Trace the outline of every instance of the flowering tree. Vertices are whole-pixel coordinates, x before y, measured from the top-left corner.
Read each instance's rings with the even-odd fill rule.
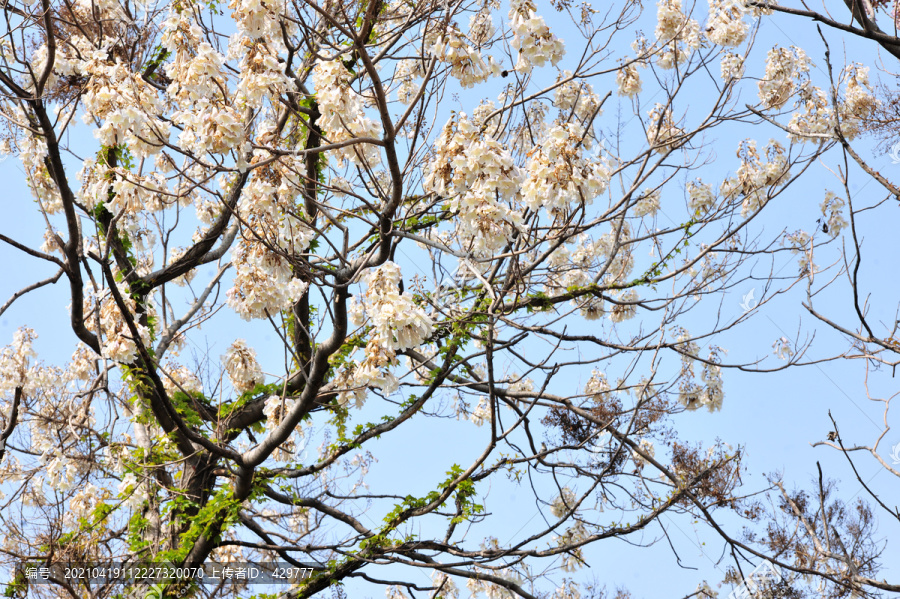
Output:
[[[491,597],[602,597],[605,592],[573,578],[594,547],[656,527],[664,514],[704,521],[729,545],[737,582],[750,559],[770,558],[792,577],[791,593],[823,588],[835,598],[895,587],[878,581],[865,513],[830,524],[860,540],[845,551],[807,560],[807,544],[782,539],[777,521],[766,537],[739,542],[718,524],[718,513],[767,522],[765,513],[740,492],[742,452],[721,443],[704,448],[679,435],[675,419],[723,407],[725,369],[772,371],[804,363],[805,344],[782,336],[768,360],[730,360],[719,343],[769,301],[820,274],[812,255],[835,246],[853,224],[848,192],[824,195],[818,231],[764,229],[760,224],[818,158],[850,145],[880,109],[865,65],[852,63],[837,69],[824,89],[813,85],[809,57],[797,47],[755,48],[758,18],[772,15],[773,7],[711,0],[707,7],[662,0],[653,12],[632,1],[603,6],[509,2],[234,0],[226,7],[183,0],[162,6],[110,0],[7,1],[0,73],[6,152],[17,155],[45,230],[43,245],[2,233],[0,239],[55,272],[17,292],[0,310],[48,284],[66,287],[73,355],[65,366],[47,365],[32,350],[41,323],[20,330],[0,356],[2,517],[1,553],[15,576],[10,592],[106,597],[119,591],[66,582],[30,586],[20,572],[24,559],[42,563],[141,561],[197,566],[216,558],[314,563],[316,570],[290,587],[290,597],[309,597],[351,581],[383,588],[388,597],[458,597],[462,585]],[[500,538],[488,490],[507,487],[530,494],[544,513],[517,539]],[[791,277],[764,276],[764,292],[735,316],[723,308],[722,295],[785,253],[800,261]],[[378,480],[378,448],[392,438],[432,457],[430,471]],[[227,333],[233,314],[272,335],[284,364],[258,359],[259,347]],[[175,582],[158,593],[176,596],[250,593],[240,586],[207,587]],[[786,528],[809,510],[787,492]],[[461,440],[457,453],[423,442],[424,437]],[[722,143],[738,155],[711,164]],[[211,338],[218,353],[197,351]],[[702,586],[689,596],[713,596]]]

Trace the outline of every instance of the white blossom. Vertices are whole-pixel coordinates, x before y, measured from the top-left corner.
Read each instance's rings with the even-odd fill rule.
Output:
[[[620,323],[635,317],[637,308],[636,303],[639,299],[637,291],[630,289],[618,294],[617,301],[610,312],[610,320],[615,323]]]
[[[479,427],[492,418],[492,407],[489,400],[486,396],[481,398],[475,409],[473,411],[470,417],[471,421]]]
[[[825,221],[822,229],[833,238],[837,237],[843,229],[847,227],[849,223],[842,217],[842,210],[845,204],[844,200],[832,192],[828,191],[821,205],[821,211]]]
[[[514,35],[510,45],[520,53],[515,69],[524,72],[530,72],[533,66],[543,67],[548,61],[555,66],[562,58],[565,52],[563,42],[552,33],[542,17],[535,14],[536,6],[533,0],[511,0],[509,14],[510,25]]]
[[[554,96],[553,105],[558,108],[568,121],[570,114],[580,123],[585,123],[590,119],[600,115],[600,99],[594,91],[592,86],[586,82],[577,80],[570,80],[557,87]],[[569,79],[572,75],[570,71],[565,71],[559,75],[559,79]]]
[[[675,124],[671,107],[657,103],[648,114],[647,139],[654,151],[660,154],[668,154],[686,141],[680,138],[685,132]]]
[[[793,47],[789,49],[777,47],[768,51],[765,74],[758,84],[759,98],[765,108],[777,109],[785,105],[799,85],[805,84],[803,77],[808,71],[811,63],[803,50]]]
[[[313,78],[320,115],[318,122],[331,144],[361,138],[381,138],[381,125],[365,114],[362,97],[350,86],[351,76],[340,58],[329,61],[317,61],[313,73]],[[380,163],[380,153],[377,146],[370,143],[360,142],[333,150],[340,167],[346,159],[356,164],[372,167]]]
[[[633,97],[642,91],[642,84],[640,75],[634,62],[630,62],[621,67],[617,72],[616,80],[619,96]]]
[[[256,352],[242,339],[236,339],[222,357],[226,372],[235,389],[240,393],[251,391],[259,384],[264,383],[264,376],[256,357]]]
[[[555,498],[551,504],[550,507],[551,514],[556,518],[561,519],[568,513],[573,510],[574,510],[577,499],[573,491],[567,487],[563,487],[560,492],[560,495]]]
[[[728,200],[742,199],[742,208],[741,215],[745,217],[757,211],[767,203],[770,191],[786,184],[790,176],[789,165],[784,147],[775,140],[771,140],[764,150],[765,160],[760,155],[753,140],[745,140],[739,147],[737,154],[742,162],[734,177],[728,178],[721,184],[720,193]]]
[[[459,599],[459,590],[452,578],[451,578],[445,573],[435,570],[431,577],[434,585],[437,590],[435,595],[443,598],[444,599]]]
[[[633,211],[633,215],[637,217],[651,216],[655,216],[660,206],[660,193],[659,189],[649,189],[648,187],[635,203]]]
[[[119,497],[123,499],[123,503],[130,508],[134,510],[139,509],[149,496],[146,487],[147,483],[142,482],[136,477],[134,473],[130,472],[124,475],[118,486]]]
[[[794,352],[790,340],[786,337],[781,337],[773,343],[773,349],[776,356],[780,359],[786,361],[790,361],[794,354]]]
[[[684,14],[681,0],[660,0],[657,4],[657,25],[655,31],[656,40],[663,46],[656,63],[663,69],[672,69],[686,62],[691,50],[696,50],[701,47],[702,41],[698,22]]]
[[[720,65],[721,77],[723,81],[728,82],[732,80],[740,80],[744,75],[744,58],[738,55],[730,52],[726,52],[722,56]]]
[[[653,442],[645,438],[640,440],[638,449],[651,457],[655,458],[655,448]],[[635,464],[639,469],[644,467],[648,461],[646,459],[642,454],[635,450],[632,453],[632,458]]]
[[[458,79],[463,88],[470,88],[479,83],[486,81],[492,74],[492,68],[486,63],[477,49],[469,44],[467,39],[452,23],[445,31],[435,37],[434,41],[430,45],[430,54],[442,61],[450,65],[450,75]]]
[[[544,209],[551,213],[566,210],[573,205],[586,205],[606,191],[609,180],[609,169],[607,164],[601,160],[587,158],[584,154],[583,129],[574,123],[552,126],[542,144],[532,150],[526,168],[527,176],[522,186],[522,197],[525,204],[533,210]]]
[[[688,183],[689,209],[694,215],[702,215],[716,206],[716,199],[715,194],[710,184],[705,184],[699,179]]]
[[[500,143],[485,132],[479,131],[464,112],[449,119],[434,145],[434,158],[425,168],[424,190],[450,198],[450,209],[459,214],[455,222],[458,242],[470,248],[473,254],[479,257],[486,257],[503,248],[521,220],[520,212],[510,204],[517,201],[525,174],[516,166],[511,153]]]
[[[709,18],[706,31],[707,37],[715,44],[727,47],[739,46],[747,37],[749,30],[749,26],[744,20],[745,7],[737,0],[709,0]]]

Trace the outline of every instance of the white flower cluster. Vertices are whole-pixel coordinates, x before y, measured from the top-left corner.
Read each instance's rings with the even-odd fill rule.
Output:
[[[237,243],[232,251],[232,257],[235,268],[234,286],[227,292],[227,302],[243,319],[248,320],[278,313],[300,299],[306,291],[308,285],[293,276],[289,263],[281,256],[268,250],[263,243],[253,238],[242,237]],[[296,225],[292,228],[301,228]]]
[[[71,11],[66,18],[78,23],[96,22],[99,18],[103,23],[103,34],[101,51],[104,55],[111,50],[112,41],[119,35],[125,34],[125,29],[131,25],[132,19],[126,14],[119,0],[78,0],[66,4],[67,11]],[[87,37],[80,32],[67,32],[63,43],[57,42],[53,67],[45,86],[45,90],[56,87],[60,78],[72,76],[80,77],[87,74],[84,69],[86,57],[90,57],[98,49],[96,36]],[[32,55],[32,72],[36,74],[42,73],[49,54],[46,44],[41,44]],[[5,58],[12,63],[15,59],[12,45],[5,39],[2,44]],[[23,84],[26,89],[32,90],[35,83],[31,77],[25,77]],[[18,45],[17,52],[22,53],[22,46]]]
[[[211,552],[210,557],[218,563],[241,562],[246,560],[244,549],[241,545],[227,543],[229,541],[237,541],[238,539],[234,529],[228,529],[221,537],[226,543],[218,546]],[[245,589],[247,583],[242,581],[238,581],[235,585],[234,590],[239,592]]]
[[[585,158],[584,154],[588,140],[584,138],[584,128],[574,123],[553,125],[541,144],[532,150],[526,168],[527,176],[521,190],[524,203],[533,210],[545,209],[550,213],[565,212],[573,205],[588,205],[597,197],[606,191],[609,180],[609,168],[603,160]]]
[[[405,59],[398,62],[394,73],[393,82],[396,86],[398,100],[404,104],[411,103],[419,88],[416,80],[423,77],[425,73],[423,62],[417,59]]]
[[[577,302],[581,316],[587,320],[591,321],[598,320],[605,314],[605,304],[602,298],[590,295]]]
[[[2,379],[5,384],[23,385],[23,392],[29,403],[30,418],[27,422],[29,430],[25,449],[39,456],[39,461],[46,473],[46,480],[56,491],[66,491],[72,489],[91,461],[75,447],[89,432],[96,429],[96,420],[91,402],[85,400],[83,394],[74,395],[69,384],[76,381],[67,372],[55,367],[41,367],[37,365],[28,368],[23,381],[15,371],[3,373]],[[10,348],[14,354],[19,356],[31,353],[30,344],[33,338],[26,329]],[[35,481],[35,491],[39,492],[42,482]],[[9,367],[8,360],[0,358],[0,362],[7,362],[5,370]]]
[[[459,599],[459,590],[452,578],[451,578],[445,573],[435,570],[432,575],[433,586],[438,589],[434,596],[446,599]]]
[[[563,584],[554,591],[554,593],[550,599],[580,599],[582,597],[578,583],[572,580],[564,580]]]
[[[102,204],[112,213],[124,212],[125,217],[118,225],[121,232],[128,233],[130,229],[137,225],[134,217],[143,211],[154,211],[164,209],[166,205],[163,194],[168,193],[165,177],[162,173],[150,171],[145,176],[133,173],[122,167],[111,168],[106,164],[87,158],[83,163],[78,176],[82,183],[79,198],[90,210]]]
[[[651,458],[655,458],[655,447],[651,440],[645,438],[640,440],[638,447],[639,449],[650,456]],[[641,469],[648,463],[645,457],[633,449],[632,454],[632,458],[637,468]]]
[[[286,27],[289,35],[296,27],[290,19],[281,18],[285,13],[287,2],[283,0],[231,0],[228,6],[232,11],[232,17],[236,23],[240,33],[252,39],[281,40],[283,35],[281,27]]]
[[[266,429],[269,434],[280,424],[282,420],[293,408],[296,403],[295,399],[290,397],[284,398],[277,395],[271,395],[266,400],[264,406],[263,413],[266,417]],[[295,438],[295,434],[299,434],[302,440],[303,430],[301,427],[297,427],[290,437],[273,452],[272,458],[277,461],[289,461],[293,460],[296,453],[297,445]]]
[[[88,483],[81,487],[69,498],[68,509],[63,512],[62,523],[63,529],[76,534],[65,548],[70,552],[76,552],[80,559],[86,559],[98,556],[100,543],[108,532],[108,523],[107,519],[99,517],[99,509],[112,495],[108,489],[99,488],[92,483]],[[91,526],[84,526],[86,521]]]
[[[208,153],[227,153],[239,146],[244,136],[244,127],[239,116],[233,107],[214,103],[204,99],[200,99],[191,110],[183,110],[173,113],[172,118],[173,122],[181,126],[182,130],[179,136],[179,142],[181,147],[199,154]]]
[[[496,29],[493,24],[491,9],[499,8],[499,2],[493,1],[485,3],[481,9],[470,17],[469,26],[467,37],[475,44],[479,46],[487,43],[494,36]]]
[[[662,69],[671,69],[686,62],[691,50],[698,50],[702,44],[699,23],[684,14],[681,0],[660,0],[657,4],[657,25],[655,31],[656,40],[662,45],[662,50],[658,56],[657,63]]]
[[[768,200],[769,191],[784,185],[790,177],[788,161],[784,147],[775,140],[770,140],[764,151],[767,160],[762,160],[756,148],[756,141],[746,139],[739,147],[737,154],[742,161],[734,176],[723,181],[720,190],[721,195],[731,202],[743,196],[741,215],[745,217],[759,210]]]
[[[264,98],[268,98],[273,105],[277,105],[282,94],[293,89],[294,85],[292,81],[284,72],[275,50],[269,42],[264,43],[260,41],[255,42],[246,39],[233,50],[242,49],[240,65],[241,74],[235,95],[235,105],[241,108],[259,106]]]
[[[837,237],[844,228],[848,226],[848,222],[843,218],[842,213],[845,203],[845,201],[832,192],[828,190],[821,205],[821,211],[824,218],[823,231],[833,238]]]
[[[102,522],[95,522],[94,513],[110,496],[110,492],[106,489],[97,488],[93,483],[89,483],[77,491],[69,500],[68,509],[63,517],[63,525],[67,530],[79,530],[78,541],[82,543],[89,541],[89,537],[102,533],[104,527]],[[95,525],[88,528],[81,526],[82,519]]]
[[[42,139],[26,130],[17,143],[17,148],[26,176],[26,183],[33,195],[37,199],[44,210],[51,215],[60,212],[63,208],[63,203],[57,187],[46,167],[44,160],[47,155],[47,146]],[[21,122],[26,122],[23,118]]]
[[[655,216],[660,207],[660,200],[661,194],[659,189],[653,189],[647,188],[635,203],[632,214],[636,217]]]
[[[475,425],[480,427],[486,422],[491,421],[493,412],[492,405],[488,397],[483,396],[470,415],[470,419]]]
[[[786,234],[782,240],[782,246],[790,248],[792,255],[802,254],[798,261],[798,266],[801,272],[816,272],[816,266],[812,261],[812,251],[811,236],[802,230],[798,230],[793,233]]]
[[[773,343],[773,353],[780,359],[784,361],[790,361],[795,353],[792,347],[790,340],[786,337],[781,337]]]
[[[167,76],[172,81],[167,88],[167,97],[180,105],[191,104],[202,99],[211,100],[215,99],[224,100],[223,91],[227,86],[224,70],[225,58],[207,42],[200,42],[202,31],[189,17],[191,11],[182,11],[178,13],[173,13],[163,24],[162,46],[170,53],[171,62],[165,64],[164,69]]]
[[[615,298],[615,302],[609,316],[610,320],[615,323],[620,323],[629,320],[635,316],[637,311],[637,303],[639,299],[637,292],[633,289],[630,289],[617,293]]]
[[[310,517],[309,508],[295,508],[295,510],[288,519],[287,524],[288,530],[295,533],[305,534],[309,532],[310,528]]]
[[[517,595],[505,587],[489,581],[481,579],[470,578],[467,582],[466,586],[473,597],[481,593],[485,594],[486,599],[516,599]],[[522,582],[512,571],[507,568],[498,572],[491,570],[490,572],[495,576],[499,576],[505,580],[519,584]]]
[[[567,487],[563,487],[559,496],[554,499],[550,506],[551,513],[555,518],[560,519],[564,517],[567,513],[575,508],[576,498],[572,490]]]
[[[110,291],[105,291],[96,296],[92,289],[85,288],[83,306],[86,327],[99,336],[102,356],[121,363],[131,363],[139,353],[131,331]],[[131,296],[124,282],[119,288],[119,292],[139,334],[142,343],[146,348],[151,344],[150,329],[139,321],[136,301]],[[149,317],[155,315],[152,305],[148,303],[145,307]],[[99,316],[100,331],[95,330]],[[97,311],[99,303],[99,315]]]
[[[318,61],[313,71],[313,79],[320,116],[318,122],[330,143],[336,143],[359,138],[379,138],[381,134],[381,126],[366,115],[361,97],[350,85],[352,75],[339,58],[331,61]],[[372,167],[380,162],[380,153],[377,146],[365,143],[344,146],[333,151],[341,167],[346,159],[356,164]]]
[[[542,17],[535,15],[536,6],[533,0],[511,0],[509,13],[510,25],[514,35],[511,44],[514,49],[518,50],[519,54],[516,70],[520,72],[529,73],[534,66],[543,67],[548,61],[555,66],[562,58],[565,52],[563,42],[552,33]]]
[[[805,86],[799,93],[799,104],[805,111],[794,113],[788,125],[790,140],[794,142],[804,142],[809,141],[820,142],[823,137],[833,137],[836,124],[833,111],[824,91],[817,87],[811,86]]]
[[[510,380],[507,390],[508,393],[533,393],[534,389],[534,382],[529,378],[514,378],[514,380]]]
[[[67,369],[67,373],[70,380],[77,381],[89,381],[96,375],[96,364],[99,356],[91,349],[82,342],[79,342],[73,354]]]
[[[173,60],[165,65],[166,74],[172,81],[167,90],[167,96],[180,107],[172,116],[172,121],[181,127],[179,141],[182,146],[198,154],[211,153],[227,153],[239,145],[244,136],[244,127],[241,118],[233,104],[229,102],[225,91],[228,87],[224,57],[205,41],[201,42],[202,32],[191,18],[191,11],[181,11],[170,16],[164,24],[163,45],[170,53]],[[252,74],[246,64],[242,64],[241,87]]]
[[[47,482],[55,491],[64,492],[70,490],[74,487],[78,475],[82,473],[82,469],[79,463],[59,453],[50,459],[46,452],[42,458],[48,459],[45,464],[44,468],[46,473]]]
[[[742,56],[730,52],[726,52],[722,56],[720,65],[721,77],[723,81],[728,82],[732,80],[738,80],[742,78],[744,74],[744,60]]]
[[[234,388],[239,393],[251,392],[259,384],[263,384],[265,379],[256,357],[256,352],[242,339],[236,339],[222,358],[225,370]]]
[[[349,366],[338,373],[335,382],[335,388],[340,389],[339,400],[344,406],[353,398],[358,408],[365,402],[365,387],[379,388],[385,394],[393,393],[400,383],[390,369],[397,364],[397,351],[420,347],[431,334],[433,329],[433,322],[421,307],[415,304],[408,294],[401,293],[399,286],[401,279],[400,267],[392,262],[386,262],[368,273],[365,278],[367,289],[361,306],[354,306],[351,315],[357,326],[362,326],[367,316],[373,328],[365,349],[365,358],[362,363]]]
[[[409,599],[409,597],[399,586],[395,585],[390,585],[386,587],[385,594],[386,599]]]
[[[432,332],[433,322],[423,309],[412,302],[409,295],[400,292],[399,285],[401,274],[399,266],[392,262],[386,262],[366,275],[368,288],[364,300],[365,310],[375,328],[373,338],[381,345],[396,351],[419,347]]]
[[[679,393],[678,401],[688,410],[696,410],[705,405],[710,412],[720,410],[724,399],[723,384],[721,377],[720,355],[724,350],[716,346],[711,346],[708,360],[702,363],[701,377],[702,385],[694,383],[694,364],[698,362],[695,358],[699,353],[699,346],[691,338],[687,331],[679,326],[676,337],[677,347],[681,352],[682,365],[680,374]]]
[[[523,117],[518,126],[514,126],[511,131],[512,135],[508,138],[507,146],[511,148],[530,148],[539,144],[546,136],[548,128],[546,117],[549,111],[546,103],[534,100],[525,104]],[[492,127],[484,121],[484,115],[479,108],[474,109],[473,123],[479,128],[487,128]],[[498,99],[502,102],[506,101],[505,94],[501,94]],[[559,120],[567,120],[565,117]],[[492,124],[496,127],[496,121]],[[497,129],[491,128],[492,131]]]
[[[609,232],[602,235],[597,241],[594,247],[597,256],[602,258],[605,262],[604,267],[605,271],[603,282],[609,285],[621,284],[627,281],[634,267],[633,246],[631,242],[631,229],[628,222],[614,221]]]
[[[110,147],[124,144],[138,157],[145,157],[158,152],[169,138],[169,124],[157,118],[166,108],[156,89],[135,73],[124,62],[111,63],[105,50],[95,51],[83,66],[85,74],[90,77],[82,99],[85,109],[83,120],[89,124],[96,118],[104,124],[93,133],[103,145]]]
[[[683,12],[681,0],[659,0],[657,3],[657,23],[655,31],[655,36],[657,40],[664,43],[683,35],[687,17]]]
[[[460,213],[455,223],[458,241],[478,257],[486,257],[503,248],[514,230],[519,226],[521,217],[513,202],[517,199],[524,179],[524,173],[515,165],[512,154],[486,132],[479,131],[463,112],[457,116],[453,116],[444,127],[434,146],[435,157],[426,168],[424,189],[450,199],[451,209]]]
[[[616,77],[618,92],[619,96],[634,97],[642,90],[642,82],[635,62],[629,62],[618,69]]]
[[[561,111],[561,119],[568,122],[570,115],[574,116],[579,122],[584,123],[599,114],[600,100],[589,83],[582,81],[570,80],[556,88],[553,105]],[[569,79],[572,75],[570,71],[565,71],[559,75],[558,80]]]
[[[806,85],[804,75],[808,73],[811,63],[806,54],[802,49],[793,46],[789,49],[777,47],[770,49],[767,56],[766,69],[764,76],[758,84],[759,98],[763,106],[770,109],[778,109],[785,105],[798,87]]]
[[[717,201],[715,193],[713,190],[712,185],[703,183],[699,178],[695,181],[689,182],[687,188],[689,200],[688,206],[691,213],[698,216],[704,214],[716,206]]]
[[[608,382],[606,374],[595,369],[585,386],[584,393],[595,403],[600,404],[605,402],[611,389]]]
[[[700,397],[700,404],[706,406],[710,412],[717,411],[721,409],[724,397],[723,384],[721,376],[721,367],[718,365],[720,360],[719,353],[725,351],[715,346],[711,346],[708,361],[704,363],[701,375],[701,379],[705,386]]]
[[[148,487],[147,483],[139,480],[134,473],[129,472],[122,477],[118,487],[118,491],[119,497],[123,500],[123,504],[135,511],[140,509],[144,502],[149,499]]]
[[[29,378],[31,358],[37,355],[33,348],[33,343],[37,336],[33,329],[22,327],[15,332],[12,343],[0,351],[0,394],[9,395],[18,386],[26,386]]]
[[[743,19],[746,10],[740,0],[709,0],[709,17],[706,32],[708,39],[715,44],[727,47],[739,46],[747,37],[749,30],[749,26]]]
[[[275,314],[287,308],[303,296],[309,284],[295,277],[291,264],[285,256],[301,254],[307,250],[314,234],[307,224],[296,216],[295,201],[302,186],[298,173],[305,172],[298,158],[284,158],[279,161],[255,170],[253,180],[245,186],[238,209],[247,226],[232,250],[232,260],[235,268],[234,287],[228,291],[227,302],[242,318],[249,320]]]
[[[162,378],[163,385],[169,395],[171,395],[177,392],[189,393],[202,393],[202,383],[198,376],[190,369],[185,366],[169,363]]]
[[[490,56],[487,64],[477,49],[469,44],[469,40],[459,31],[457,27],[451,24],[433,40],[427,39],[426,43],[430,42],[429,54],[450,66],[450,75],[458,80],[463,88],[470,88],[485,81],[493,74],[499,74],[500,68]]]
[[[228,87],[225,69],[225,57],[220,54],[207,42],[200,42],[202,32],[190,17],[190,11],[182,11],[169,17],[166,22],[163,43],[174,59],[166,65],[166,74],[172,81],[166,93],[181,108],[172,114],[172,121],[182,127],[179,141],[184,147],[200,155],[207,152],[218,154],[226,153],[236,148],[244,137],[244,125],[234,103],[228,101],[225,91]],[[249,49],[241,63],[241,78],[238,85],[238,101],[257,102],[272,83],[280,83],[279,91],[285,87],[285,77],[279,68],[277,60],[263,51],[264,60],[252,60],[260,45],[248,43]],[[273,68],[277,74],[265,78]],[[257,81],[262,76],[263,82]]]
[[[710,291],[713,283],[725,277],[726,273],[725,265],[729,254],[725,254],[723,260],[719,260],[720,254],[716,252],[707,251],[709,247],[708,245],[701,243],[698,249],[703,253],[702,266],[700,273],[700,281],[703,285],[702,289]]]
[[[700,599],[717,599],[719,595],[717,591],[713,590],[707,582],[703,580],[703,582],[699,584],[695,591],[695,595]]]
[[[647,138],[654,151],[664,155],[669,153],[684,143],[685,139],[681,139],[685,132],[674,123],[671,106],[665,106],[658,103],[648,114]]]
[[[855,138],[859,133],[863,122],[872,117],[880,103],[873,95],[873,89],[869,81],[869,69],[858,63],[854,63],[845,68],[842,79],[846,82],[846,88],[844,94],[844,100],[839,107],[839,114],[841,118],[841,131],[848,140]]]
[[[353,362],[338,370],[333,380],[332,387],[338,391],[338,400],[341,406],[346,407],[352,400],[356,408],[360,408],[364,405],[367,395],[367,390],[366,386],[363,382],[357,381],[355,375],[360,369],[360,365],[354,362]],[[400,384],[388,370],[387,374],[392,378],[387,378],[383,377],[376,380],[376,386],[380,388],[387,386],[389,390],[393,391],[392,386]],[[367,376],[366,381],[372,380],[372,376]],[[388,366],[392,364],[387,361]]]
[[[190,56],[203,38],[203,31],[193,19],[193,12],[188,10],[172,10],[162,24],[162,34],[160,40],[161,47],[170,52],[174,62],[181,62],[183,67],[185,62],[190,62],[183,60],[179,61],[179,54]],[[199,66],[205,62],[201,56]]]
[[[601,261],[608,261],[613,250],[613,237],[608,234],[593,242],[585,235],[579,236],[577,242],[572,250],[563,245],[556,249],[550,256],[547,264],[548,270],[544,285],[545,290],[550,294],[556,294],[575,287],[582,287],[590,285]],[[598,320],[604,313],[604,303],[601,297],[588,295],[572,301],[586,320]],[[607,270],[608,274],[618,269],[631,268],[626,263],[631,256],[626,248],[621,248],[613,262]]]
[[[553,539],[559,547],[570,546],[582,544],[588,539],[589,534],[584,524],[581,520],[576,520],[573,526],[567,528],[564,534],[560,535],[554,535]],[[573,572],[585,565],[583,554],[582,547],[578,546],[567,551],[563,554],[561,567],[564,572]]]

